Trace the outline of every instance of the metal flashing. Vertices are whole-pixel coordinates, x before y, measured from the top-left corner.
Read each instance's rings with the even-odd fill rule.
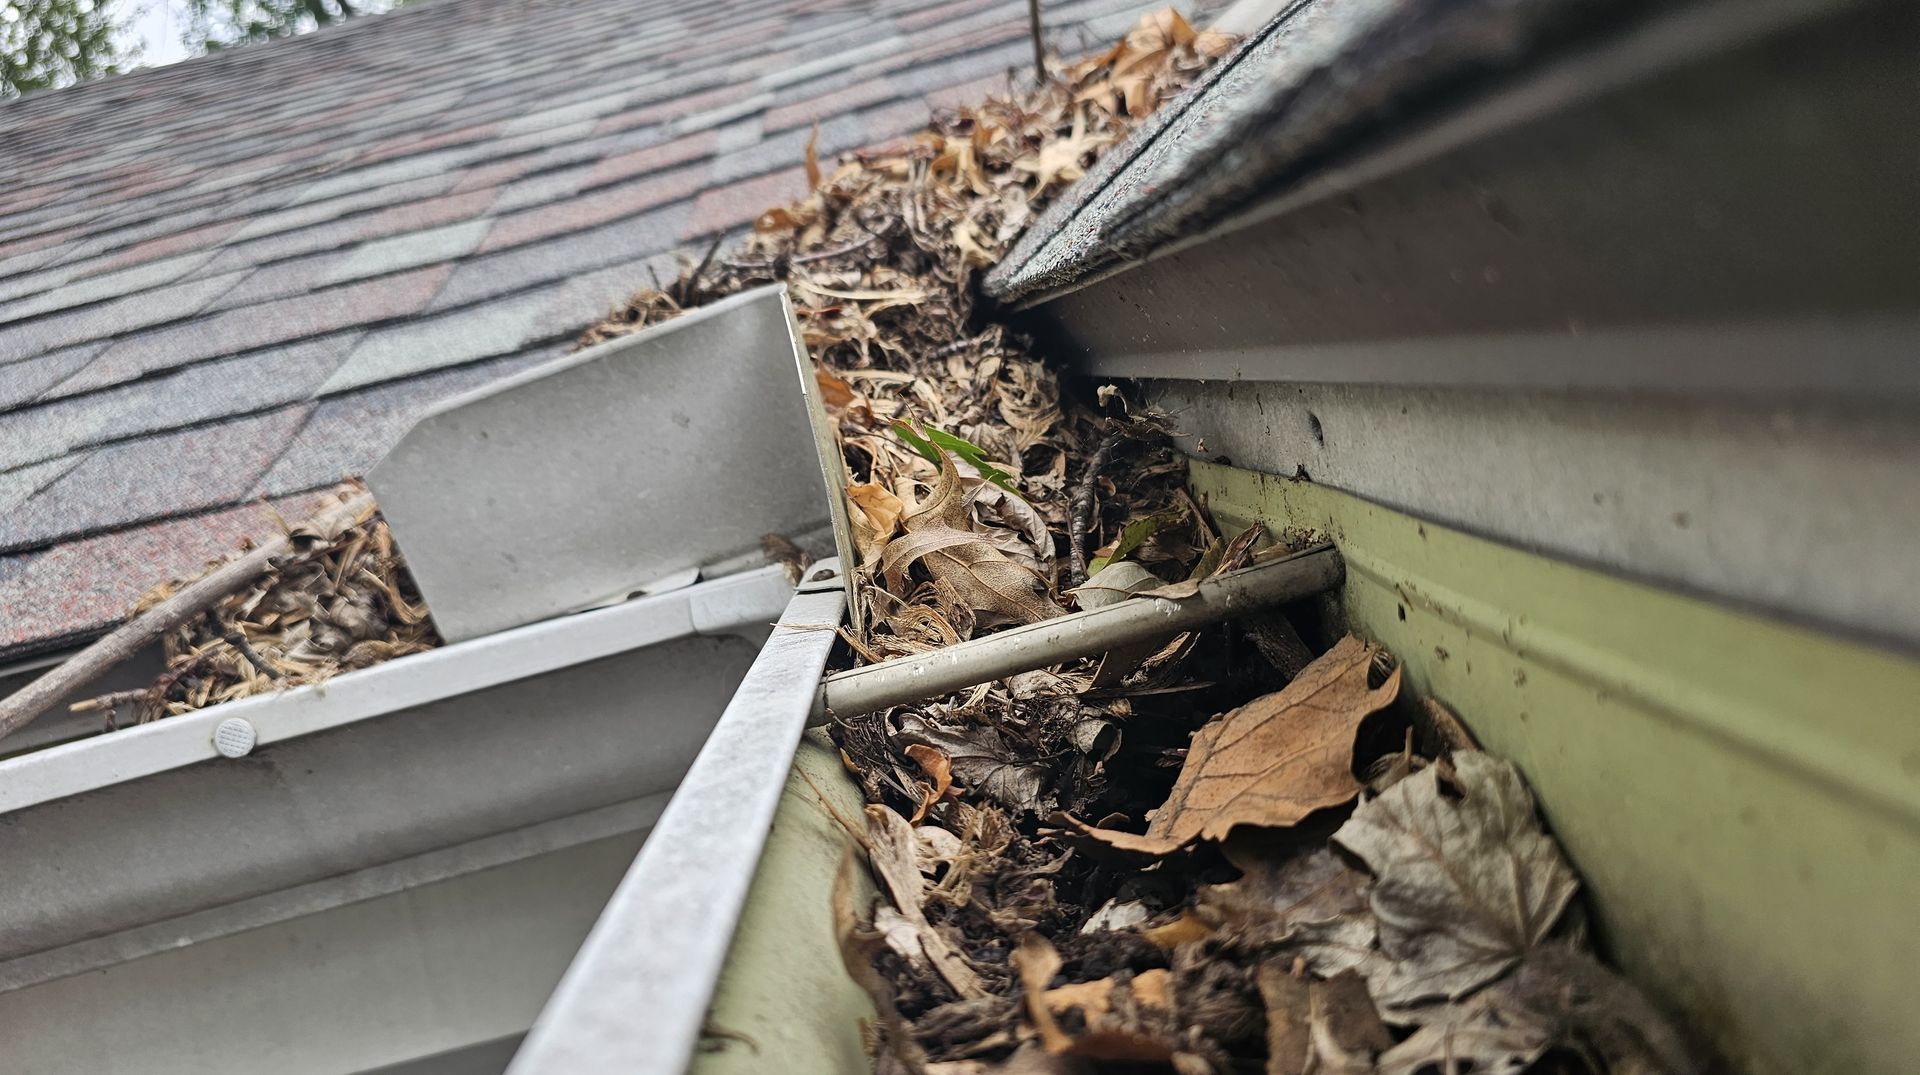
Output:
[[[839,518],[826,470],[818,431],[827,427],[814,377],[783,286],[736,294],[642,331],[566,356],[444,403],[426,414],[367,477],[444,638],[459,642],[616,599],[680,573],[759,549],[763,536],[811,532]]]

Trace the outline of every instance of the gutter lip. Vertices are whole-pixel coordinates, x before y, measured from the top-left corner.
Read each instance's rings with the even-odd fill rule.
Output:
[[[423,704],[492,687],[687,636],[744,633],[773,622],[793,591],[782,566],[774,565],[607,607],[555,618],[442,647],[336,677],[325,682],[231,702],[115,732],[66,743],[0,761],[0,818],[30,807],[222,757],[214,744],[215,730],[229,720],[245,720],[255,733],[254,749],[414,708]]]
[[[812,584],[800,587],[785,610],[638,853],[513,1058],[507,1075],[570,1075],[579,1071],[678,1072],[688,1070],[777,812],[821,677],[847,611],[839,561],[826,559],[815,564]]]

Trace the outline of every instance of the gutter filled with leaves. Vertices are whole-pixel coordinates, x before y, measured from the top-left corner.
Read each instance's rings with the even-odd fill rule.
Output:
[[[967,1075],[1153,1070],[1199,1073],[1680,1072],[1695,1069],[1687,1048],[1631,986],[1587,955],[1576,880],[1513,766],[1482,753],[1443,708],[1404,696],[1391,655],[1336,628],[1314,601],[1116,651],[832,724],[833,737],[870,805],[847,825],[886,896],[875,906],[838,908],[849,972],[870,991],[882,1017],[873,1036],[875,1071]],[[984,315],[975,284],[1054,195],[1233,45],[1167,10],[1145,18],[1108,53],[1059,69],[1046,85],[935,116],[927,132],[825,169],[808,152],[809,196],[761,215],[741,249],[691,265],[669,286],[643,290],[581,340],[600,343],[749,287],[780,281],[790,288],[847,467],[862,633],[845,632],[847,666],[930,652],[983,634],[1145,594],[1178,600],[1205,579],[1314,543],[1317,534],[1224,533],[1184,486],[1186,468],[1159,420],[1113,386],[1067,385],[1022,336]],[[369,512],[335,533],[301,535],[254,584],[166,636],[168,672],[150,689],[96,700],[150,719],[329,676],[436,643],[384,525]]]
[[[1391,656],[1330,628],[1310,601],[1129,652],[1116,651],[833,724],[832,734],[870,806],[847,825],[886,896],[874,908],[838,907],[844,956],[883,1014],[874,1037],[874,1070],[958,1075],[1129,1070],[1310,1072],[1691,1071],[1690,1050],[1631,986],[1586,954],[1575,878],[1513,766],[1475,750],[1463,727],[1441,707],[1402,696]],[[1161,422],[1110,385],[1078,393],[1019,334],[983,315],[975,284],[1050,198],[1233,45],[1225,36],[1194,32],[1172,9],[1145,18],[1109,53],[1060,69],[1046,86],[936,115],[929,130],[900,144],[853,155],[828,174],[809,152],[811,195],[762,215],[741,249],[691,265],[670,285],[644,290],[582,338],[587,345],[658,323],[689,307],[772,281],[790,287],[847,468],[863,632],[843,632],[850,666],[927,652],[1003,628],[1150,593],[1176,599],[1200,580],[1312,543],[1313,535],[1224,534],[1183,487],[1186,464],[1169,449]]]

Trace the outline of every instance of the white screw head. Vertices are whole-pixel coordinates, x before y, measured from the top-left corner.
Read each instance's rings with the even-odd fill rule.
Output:
[[[213,734],[213,743],[218,753],[226,758],[238,758],[250,754],[256,743],[256,730],[250,722],[241,717],[229,717],[219,723]]]

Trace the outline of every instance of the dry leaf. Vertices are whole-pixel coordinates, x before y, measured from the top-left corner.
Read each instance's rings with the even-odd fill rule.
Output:
[[[1170,950],[1207,939],[1213,932],[1212,927],[1191,913],[1183,913],[1179,918],[1159,926],[1143,931],[1142,935],[1158,947]]]
[[[1268,1056],[1267,1075],[1373,1075],[1375,1057],[1393,1045],[1393,1038],[1382,1023],[1368,995],[1365,981],[1351,970],[1324,981],[1293,976],[1277,959],[1261,964],[1256,977],[1267,1015]]]
[[[818,189],[822,182],[822,173],[819,162],[818,147],[820,129],[818,121],[813,124],[804,153],[804,168],[810,190]]]
[[[1516,768],[1479,751],[1462,751],[1453,757],[1454,780],[1461,793],[1457,799],[1442,791],[1440,765],[1426,768],[1359,806],[1333,838],[1361,858],[1376,876],[1370,901],[1379,924],[1379,945],[1390,965],[1370,977],[1376,1000],[1389,1012],[1432,998],[1458,998],[1502,973],[1547,937],[1579,885],[1554,841],[1541,830],[1531,796]]]
[[[1205,886],[1198,892],[1193,913],[1198,921],[1229,935],[1245,947],[1271,950],[1305,961],[1307,968],[1324,977],[1364,965],[1375,948],[1376,929],[1368,900],[1370,880],[1323,846],[1278,863],[1266,856],[1235,856],[1229,843],[1229,855],[1244,874],[1234,882]]]
[[[924,880],[917,864],[915,831],[899,814],[884,806],[870,805],[866,808],[867,826],[867,848],[871,865],[891,897],[898,912],[917,931],[920,947],[941,978],[963,999],[987,995],[978,976],[949,941],[927,921],[924,911]]]
[[[1094,154],[1113,140],[1111,135],[1088,131],[1084,110],[1076,109],[1071,132],[1066,137],[1047,140],[1032,156],[1014,161],[1013,168],[1031,173],[1035,178],[1034,193],[1042,193],[1055,183],[1066,184],[1082,178],[1084,174],[1083,159]]]
[[[956,728],[941,728],[916,715],[903,720],[899,738],[908,743],[934,748],[947,755],[953,780],[977,793],[1018,811],[1036,812],[1042,809],[1042,798],[1051,769],[1045,761],[1021,755],[997,727],[976,723]]]
[[[816,367],[815,376],[821,391],[823,403],[829,408],[836,409],[845,407],[853,401],[856,395],[848,381],[824,367]]]
[[[1059,954],[1052,944],[1039,934],[1029,932],[1021,937],[1010,959],[1020,979],[1028,1017],[1034,1026],[1046,1051],[1053,1054],[1063,1053],[1072,1045],[1072,1039],[1060,1027],[1044,998],[1052,979],[1058,972],[1062,964]]]
[[[952,786],[952,779],[949,759],[944,753],[933,747],[920,744],[910,744],[903,751],[918,764],[931,781],[931,785],[922,784],[923,796],[910,822],[916,825],[925,815],[927,810],[946,796]]]
[[[949,453],[940,450],[941,477],[932,497],[903,522],[907,533],[888,544],[882,556],[882,571],[891,592],[907,593],[906,574],[915,564],[922,564],[934,582],[947,588],[955,602],[975,614],[979,625],[1033,622],[1063,613],[1045,594],[1045,582],[1033,571],[1010,558],[976,530],[962,488],[962,479]]]
[[[958,836],[946,829],[929,823],[915,828],[917,863],[923,875],[932,876],[944,867],[950,868],[967,853],[967,847]]]
[[[1041,996],[1041,1004],[1056,1018],[1077,1010],[1085,1029],[1069,1035],[1066,1045],[1049,1050],[1104,1061],[1135,1063],[1159,1063],[1172,1060],[1175,1049],[1158,1027],[1142,1025],[1142,1017],[1161,1023],[1171,1012],[1171,975],[1166,969],[1150,969],[1123,981],[1112,977],[1049,989]]]
[[[905,509],[904,502],[884,486],[876,483],[862,483],[848,486],[848,495],[852,509],[850,513],[861,564],[878,562],[887,544],[897,532]]]
[[[1420,1029],[1380,1058],[1380,1075],[1408,1075],[1469,1062],[1474,1075],[1523,1072],[1550,1048],[1563,1047],[1595,1061],[1595,1070],[1621,1075],[1684,1075],[1701,1070],[1686,1043],[1633,986],[1586,955],[1556,943],[1533,949],[1510,974],[1457,1003],[1432,1006],[1413,1012]]]
[[[1368,673],[1378,648],[1349,635],[1302,671],[1284,690],[1257,699],[1207,724],[1195,735],[1182,771],[1166,804],[1153,815],[1145,836],[1082,826],[1082,831],[1123,850],[1164,855],[1197,839],[1224,840],[1236,825],[1287,827],[1314,811],[1352,800],[1362,788],[1351,772],[1354,735],[1361,720],[1389,704],[1398,692],[1400,673],[1397,667],[1379,688],[1369,687]]]
[[[1093,609],[1117,603],[1142,592],[1156,589],[1164,585],[1163,581],[1137,562],[1122,561],[1107,565],[1096,572],[1081,586],[1069,590],[1082,609]]]
[[[1022,936],[1011,959],[1021,982],[1028,1017],[1047,1053],[1123,1062],[1164,1062],[1172,1059],[1175,1050],[1148,1030],[1114,1018],[1116,1008],[1170,1010],[1170,975],[1164,969],[1143,972],[1124,984],[1111,979],[1048,988],[1062,964],[1056,948],[1040,934],[1030,932]],[[1066,1032],[1057,1016],[1076,1009],[1081,1013],[1086,1029],[1078,1034]]]
[[[1130,929],[1143,924],[1150,918],[1152,913],[1145,903],[1139,900],[1123,900],[1110,899],[1090,916],[1078,931],[1082,934],[1090,934]]]

